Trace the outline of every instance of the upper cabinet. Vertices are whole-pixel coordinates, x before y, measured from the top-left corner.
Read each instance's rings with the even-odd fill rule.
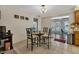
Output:
[[[75,22],[78,23],[79,23],[79,10],[76,10],[75,13]]]

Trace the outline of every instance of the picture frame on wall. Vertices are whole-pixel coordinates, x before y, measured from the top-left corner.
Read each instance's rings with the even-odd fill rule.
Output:
[[[14,18],[19,19],[19,15],[16,15],[15,13]]]
[[[29,20],[29,18],[27,17],[25,17],[25,20]]]
[[[20,16],[20,19],[24,20],[24,16]]]
[[[37,18],[33,18],[33,19],[36,23],[38,20]]]

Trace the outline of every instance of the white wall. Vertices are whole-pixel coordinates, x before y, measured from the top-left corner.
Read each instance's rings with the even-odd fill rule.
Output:
[[[12,6],[0,6],[1,14],[0,26],[3,25],[1,26],[6,26],[7,30],[11,30],[13,34],[13,43],[17,43],[18,42],[26,39],[27,38],[26,35],[26,30],[25,29],[29,27],[32,27],[33,22],[33,18],[36,16],[32,16],[34,15],[28,13],[28,12],[20,10],[19,9]],[[19,19],[15,19],[14,16],[15,14],[24,16],[29,17],[29,20],[28,21]],[[39,18],[39,27],[38,25],[39,29],[41,28],[40,23],[41,25],[41,21]]]
[[[42,18],[41,22],[42,28],[45,27],[50,27],[51,21],[51,19],[49,18]]]

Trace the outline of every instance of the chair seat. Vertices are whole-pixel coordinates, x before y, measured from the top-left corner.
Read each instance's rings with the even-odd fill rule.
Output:
[[[43,34],[45,35],[41,35],[44,37],[48,37],[48,34]]]
[[[27,36],[28,39],[31,39],[31,36]]]
[[[28,36],[27,37],[28,39],[32,39],[33,38],[34,39],[38,37],[35,35],[32,36],[34,37]]]
[[[33,35],[33,38],[37,38],[38,36],[37,35]]]

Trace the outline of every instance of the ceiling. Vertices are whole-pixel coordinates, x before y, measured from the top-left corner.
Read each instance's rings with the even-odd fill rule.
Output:
[[[69,13],[73,11],[75,7],[74,5],[46,5],[47,9],[47,12],[44,14],[42,14],[40,10],[41,10],[41,5],[15,5],[15,7],[20,8],[20,9],[28,12],[36,16],[41,17],[42,17],[55,16],[63,14],[65,14]]]

